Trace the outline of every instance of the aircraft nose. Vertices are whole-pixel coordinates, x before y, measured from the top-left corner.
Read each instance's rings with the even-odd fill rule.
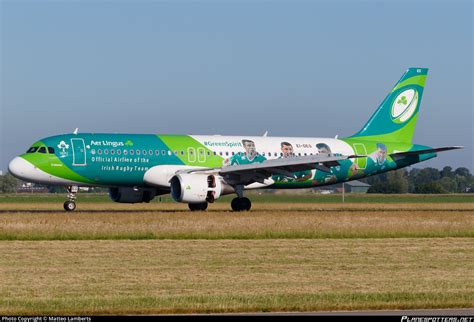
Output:
[[[28,175],[33,169],[34,171],[34,166],[30,163],[24,159],[20,157],[15,157],[9,164],[8,169],[11,174],[16,177],[20,179],[28,179]]]

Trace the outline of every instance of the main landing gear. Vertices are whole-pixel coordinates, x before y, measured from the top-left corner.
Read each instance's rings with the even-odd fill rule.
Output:
[[[233,211],[249,211],[251,207],[251,202],[248,198],[244,197],[237,197],[232,200],[231,205]]]
[[[241,185],[235,187],[235,190],[238,196],[232,200],[231,205],[233,211],[249,211],[251,208],[251,201],[247,198],[243,196],[244,187]]]
[[[191,211],[205,211],[207,209],[208,205],[207,201],[202,203],[189,203],[188,206]]]
[[[78,186],[69,186],[65,189],[67,189],[67,196],[68,200],[64,202],[64,209],[67,211],[74,211],[76,208],[76,202],[75,204],[76,197],[78,190]]]

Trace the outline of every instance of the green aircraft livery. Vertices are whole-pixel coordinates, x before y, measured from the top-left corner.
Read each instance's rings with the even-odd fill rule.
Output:
[[[281,189],[306,188],[353,180],[405,167],[435,157],[438,152],[461,147],[433,148],[412,143],[428,69],[424,68],[410,68],[404,74],[361,130],[350,137],[340,138],[228,136],[81,133],[66,134],[48,137],[34,143],[25,153],[14,158],[9,165],[9,171],[15,176],[26,181],[67,187],[68,199],[64,204],[65,210],[74,210],[77,190],[81,186],[100,186],[109,187],[111,199],[117,202],[135,203],[148,202],[158,195],[169,193],[176,201],[188,203],[191,210],[205,210],[207,206],[222,195],[236,193],[237,197],[232,202],[232,210],[250,210],[251,201],[243,196],[245,189],[270,188]]]

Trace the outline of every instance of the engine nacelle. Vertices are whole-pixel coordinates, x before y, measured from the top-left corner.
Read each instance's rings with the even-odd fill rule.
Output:
[[[139,188],[123,187],[116,188],[109,188],[109,195],[112,200],[116,202],[123,203],[140,203],[144,202],[149,203],[157,194],[157,190],[153,188],[145,188],[137,187]]]
[[[171,195],[174,200],[178,202],[191,203],[198,203],[207,202],[212,203],[221,196],[225,188],[224,184],[221,177],[213,175],[201,174],[190,174],[184,173],[182,174],[178,174],[172,177],[170,181],[171,187]]]

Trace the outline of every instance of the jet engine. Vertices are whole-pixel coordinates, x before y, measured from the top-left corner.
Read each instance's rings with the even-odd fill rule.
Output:
[[[130,187],[116,187],[114,188],[109,188],[109,195],[112,200],[116,202],[123,203],[140,203],[144,202],[148,203],[158,194],[156,189],[152,188]]]
[[[178,202],[189,203],[200,203],[207,202],[212,203],[221,196],[224,192],[229,193],[227,190],[233,190],[223,182],[221,177],[213,175],[201,174],[190,174],[184,173],[182,174],[177,174],[171,178],[170,182],[171,186],[171,195],[174,200]]]

